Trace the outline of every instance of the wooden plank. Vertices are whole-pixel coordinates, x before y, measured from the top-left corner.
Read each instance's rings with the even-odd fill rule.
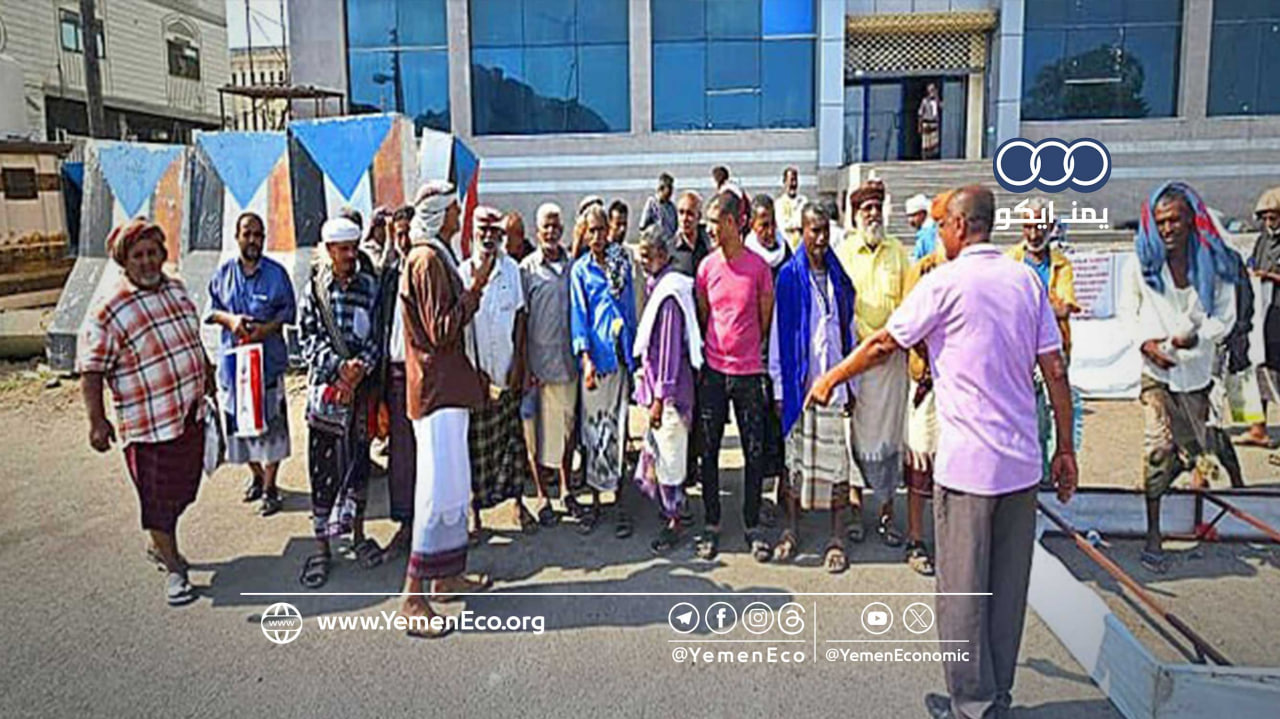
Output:
[[[62,287],[58,288],[4,296],[0,296],[0,311],[7,311],[50,306],[55,306],[62,292]]]

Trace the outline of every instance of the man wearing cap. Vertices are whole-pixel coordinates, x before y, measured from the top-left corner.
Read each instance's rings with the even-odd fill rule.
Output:
[[[502,215],[495,209],[483,205],[474,211],[473,228],[478,250],[460,265],[460,274],[464,285],[471,284],[476,269],[485,263],[493,265],[486,288],[473,321],[468,330],[468,353],[487,386],[487,393],[481,405],[471,411],[468,435],[471,471],[474,538],[478,538],[482,529],[480,511],[498,505],[509,499],[515,500],[515,514],[523,530],[530,532],[536,530],[537,522],[524,506],[521,498],[529,470],[527,451],[520,418],[520,410],[526,362],[526,308],[519,267],[506,253],[503,244]]]
[[[480,591],[492,585],[487,576],[465,577],[468,550],[467,515],[470,507],[471,465],[466,448],[470,411],[484,404],[489,387],[466,354],[466,328],[473,322],[493,268],[494,255],[488,255],[471,269],[471,283],[464,284],[458,270],[458,262],[447,240],[459,230],[460,209],[452,184],[436,180],[423,185],[416,194],[410,236],[412,244],[398,290],[403,303],[407,408],[416,441],[417,481],[414,496],[413,534],[401,612],[412,619],[437,617],[424,594],[423,582],[431,581],[431,597],[439,601],[457,593]],[[437,638],[448,632],[448,626],[410,628],[410,636]]]
[[[904,206],[909,226],[916,232],[911,256],[914,263],[933,252],[937,243],[937,232],[936,223],[930,215],[931,200],[923,194],[918,194],[908,199]]]
[[[877,531],[886,546],[895,547],[902,545],[902,536],[893,522],[893,496],[902,479],[903,468],[902,449],[909,384],[905,353],[898,352],[863,374],[853,412],[851,434],[855,455],[866,487],[873,489],[879,504]],[[858,340],[863,341],[883,328],[892,313],[902,302],[906,277],[910,264],[906,250],[896,238],[885,234],[882,214],[885,189],[881,182],[870,181],[851,192],[849,206],[854,215],[855,226],[836,253],[846,273],[853,282],[856,293],[855,317],[858,329]],[[855,520],[849,530],[850,541],[861,542],[863,537],[861,488],[854,487]]]
[[[364,536],[364,506],[369,467],[368,417],[370,381],[381,351],[377,318],[378,288],[377,278],[360,267],[358,244],[362,237],[358,226],[343,217],[327,220],[320,230],[324,248],[302,295],[300,329],[301,353],[309,369],[307,391],[308,457],[313,526],[318,551],[306,559],[299,580],[308,588],[318,588],[327,581],[331,562],[331,540],[351,532],[354,554],[365,569],[375,566],[382,560],[382,549],[371,539]]]
[[[778,229],[782,232],[792,250],[797,249],[801,240],[802,210],[808,201],[804,196],[798,194],[798,172],[795,167],[788,167],[783,170],[782,179],[783,192],[774,199]]]
[[[1257,371],[1263,402],[1263,422],[1253,424],[1248,433],[1238,441],[1242,444],[1266,447],[1272,446],[1265,421],[1265,407],[1268,402],[1280,402],[1280,186],[1268,190],[1261,195],[1255,207],[1255,216],[1259,221],[1260,229],[1249,263],[1254,276],[1260,280],[1264,296],[1269,292],[1270,300],[1263,309],[1262,334],[1265,356]]]
[[[139,498],[142,527],[150,536],[149,556],[167,571],[165,599],[171,606],[189,603],[197,597],[187,577],[188,563],[178,550],[176,524],[184,509],[196,499],[203,467],[205,410],[203,396],[212,392],[212,373],[201,342],[199,313],[179,280],[167,276],[161,268],[166,257],[165,238],[160,226],[138,219],[113,230],[107,240],[107,253],[123,273],[118,288],[85,319],[77,361],[90,428],[89,443],[97,452],[106,452],[118,436]],[[105,415],[103,386],[110,386],[119,434]]]

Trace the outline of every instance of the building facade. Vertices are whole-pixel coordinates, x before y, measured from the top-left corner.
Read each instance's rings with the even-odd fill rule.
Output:
[[[1262,83],[1280,74],[1280,3],[1246,0],[598,0],[310,0],[289,5],[293,82],[344,91],[353,111],[400,111],[421,127],[450,131],[465,139],[482,158],[481,191],[487,202],[528,212],[548,198],[570,207],[584,193],[618,197],[638,208],[662,170],[675,175],[678,189],[711,190],[710,167],[723,163],[749,192],[777,192],[783,166],[798,168],[802,192],[810,196],[839,192],[872,173],[884,177],[897,198],[962,182],[993,183],[990,155],[1004,139],[1095,138],[1106,145],[1114,158],[1111,179],[1087,200],[1112,209],[1113,223],[1135,215],[1142,196],[1163,179],[1185,179],[1202,188],[1209,202],[1229,216],[1247,217],[1259,188],[1280,178],[1280,97]]]
[[[194,129],[216,129],[219,125],[217,88],[229,81],[225,0],[98,0],[94,26],[98,41],[103,96],[108,134],[113,138],[163,142],[186,142]],[[25,103],[31,136],[41,139],[59,140],[88,134],[85,98],[82,25],[77,0],[0,0],[0,51],[18,60],[24,71]]]
[[[268,86],[289,86],[287,53],[284,47],[256,47],[254,48],[231,48],[230,53],[230,86],[238,88]],[[279,99],[267,100],[255,100],[241,96],[227,94],[224,99],[224,126],[238,130],[283,130],[288,116],[288,101]]]

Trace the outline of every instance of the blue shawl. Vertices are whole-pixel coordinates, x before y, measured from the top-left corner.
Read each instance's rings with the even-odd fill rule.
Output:
[[[812,295],[808,254],[801,248],[779,270],[775,288],[776,317],[779,349],[782,371],[783,398],[782,431],[785,437],[802,412],[809,369],[809,352],[811,344],[810,322]],[[824,260],[829,278],[833,285],[840,327],[843,353],[849,354],[854,346],[854,338],[849,330],[854,317],[855,288],[832,251],[827,249]]]
[[[1184,195],[1194,215],[1194,224],[1188,244],[1188,276],[1207,315],[1212,316],[1214,312],[1215,280],[1220,278],[1226,283],[1235,284],[1238,274],[1238,269],[1203,201],[1197,193],[1183,182],[1168,182],[1158,187],[1141,207],[1139,228],[1135,238],[1135,248],[1145,283],[1157,292],[1164,292],[1162,271],[1167,259],[1165,248],[1152,214],[1158,199],[1168,188],[1178,191]]]

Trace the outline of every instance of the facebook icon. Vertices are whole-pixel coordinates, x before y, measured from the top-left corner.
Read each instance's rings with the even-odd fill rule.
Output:
[[[707,627],[712,632],[716,634],[727,634],[735,627],[737,620],[737,613],[733,606],[725,602],[716,602],[709,607],[704,615]]]

